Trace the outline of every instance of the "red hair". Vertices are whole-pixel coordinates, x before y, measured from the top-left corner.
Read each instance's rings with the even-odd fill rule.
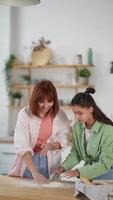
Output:
[[[40,115],[39,102],[43,102],[45,99],[49,102],[50,102],[54,101],[52,102],[54,103],[51,110],[52,116],[55,117],[59,109],[59,105],[57,92],[55,87],[51,81],[47,80],[43,80],[41,81],[35,85],[30,99],[30,104],[29,102],[30,109],[33,115],[37,116],[39,117]]]

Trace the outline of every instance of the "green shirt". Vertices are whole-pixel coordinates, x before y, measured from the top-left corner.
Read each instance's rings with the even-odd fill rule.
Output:
[[[90,139],[88,143],[86,143],[84,135],[84,129],[85,129],[84,125],[78,122],[74,125],[73,132],[73,142],[72,147],[70,153],[65,160],[62,165],[65,169],[65,170],[69,170],[70,169],[80,162],[82,160],[86,161],[85,162],[85,164],[83,167],[79,168],[80,174],[80,176],[84,176],[88,178],[93,178],[101,175],[107,173],[113,164],[113,126],[96,121],[91,130],[92,134]]]

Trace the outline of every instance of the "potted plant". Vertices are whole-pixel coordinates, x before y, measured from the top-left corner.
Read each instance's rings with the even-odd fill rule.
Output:
[[[25,84],[30,84],[31,83],[31,79],[30,75],[23,74],[21,77]]]
[[[5,68],[4,69],[6,77],[6,83],[7,87],[8,95],[10,95],[10,85],[12,72],[11,71],[12,68],[14,63],[15,63],[16,60],[16,56],[15,55],[11,54],[5,64]]]
[[[86,68],[81,68],[83,69],[80,69],[78,74],[79,76],[79,83],[86,84],[90,83],[89,82],[89,77],[91,76],[91,72]]]
[[[11,90],[10,95],[12,101],[12,105],[19,106],[21,102],[21,99],[23,95],[22,96],[21,92],[18,91],[14,92],[12,92]]]

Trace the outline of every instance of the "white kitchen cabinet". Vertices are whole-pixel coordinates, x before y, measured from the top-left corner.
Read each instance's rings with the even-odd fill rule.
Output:
[[[14,145],[13,144],[3,143],[1,144],[0,145],[0,174],[7,174],[7,173],[12,162],[15,156],[15,152]]]

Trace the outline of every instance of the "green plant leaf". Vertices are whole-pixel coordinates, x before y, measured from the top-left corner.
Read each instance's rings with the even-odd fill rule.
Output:
[[[80,69],[79,72],[79,76],[82,77],[87,77],[91,76],[91,72],[86,68],[82,68],[84,69]]]

